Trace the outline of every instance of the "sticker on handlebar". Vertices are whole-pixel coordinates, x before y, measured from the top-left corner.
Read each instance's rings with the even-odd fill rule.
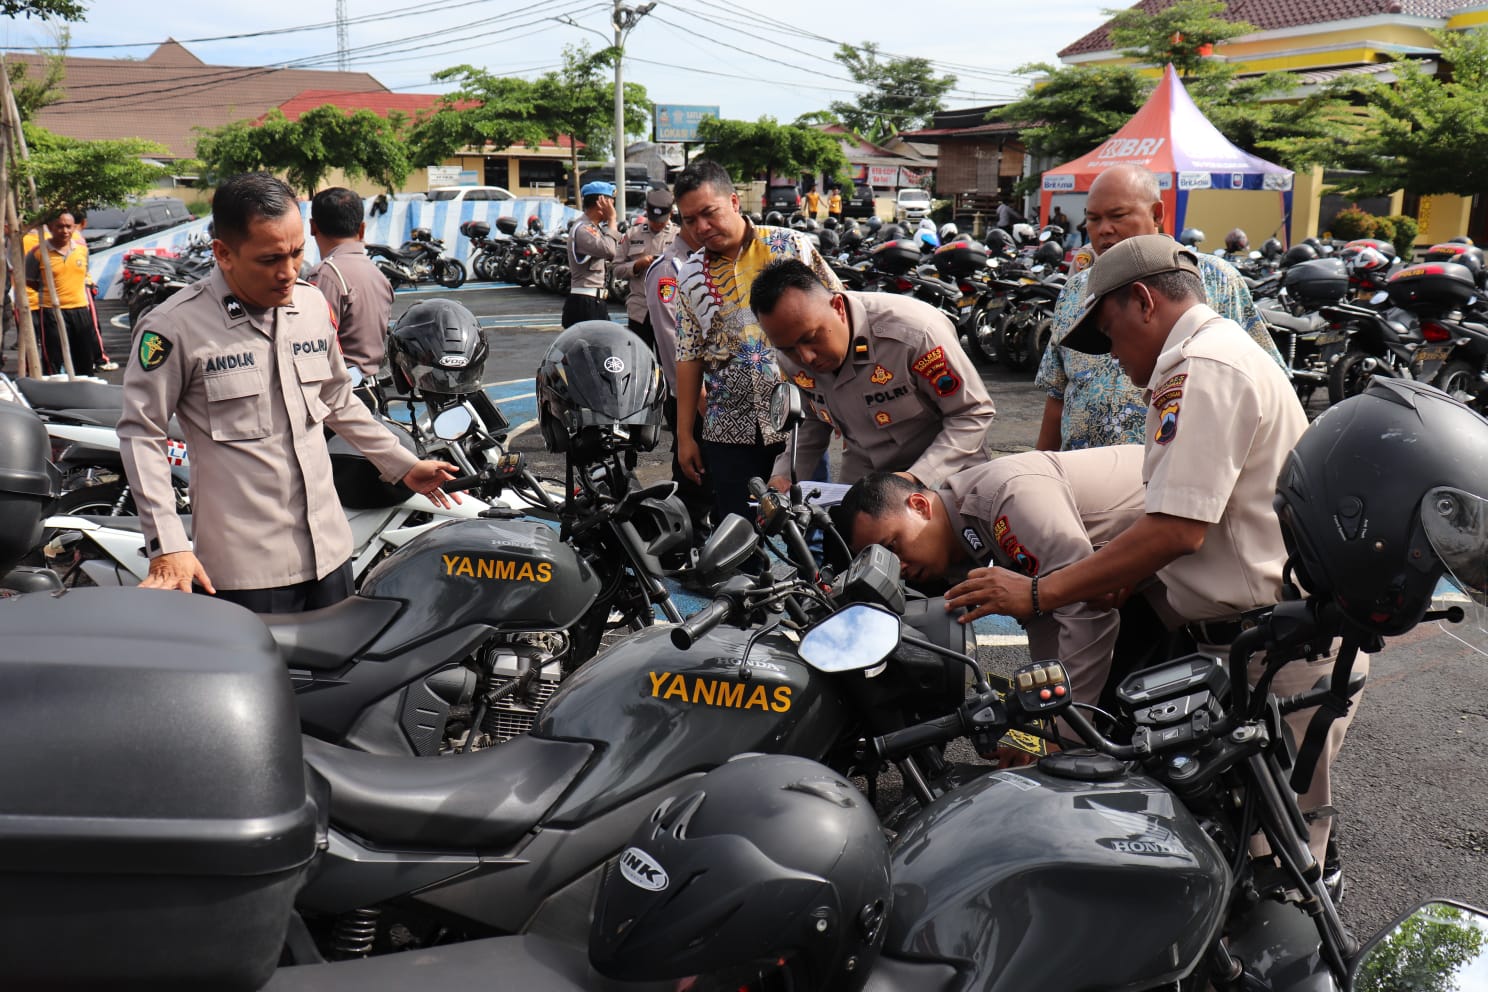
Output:
[[[1048,754],[1047,742],[1041,737],[1014,729],[1009,729],[998,743],[1039,757]],[[988,673],[985,676],[990,687],[1004,696],[1010,696],[1014,693],[1011,681],[1004,676]]]

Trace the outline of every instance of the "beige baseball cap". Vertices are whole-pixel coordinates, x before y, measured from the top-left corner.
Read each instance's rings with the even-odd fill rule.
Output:
[[[1110,354],[1112,340],[1096,325],[1095,313],[1103,297],[1114,291],[1146,278],[1173,271],[1186,271],[1200,276],[1196,252],[1165,234],[1134,236],[1119,242],[1098,257],[1090,269],[1082,302],[1082,309],[1070,331],[1059,343],[1063,346],[1088,354]]]

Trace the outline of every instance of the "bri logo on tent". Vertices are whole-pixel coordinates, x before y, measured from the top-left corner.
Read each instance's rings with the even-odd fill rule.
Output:
[[[1046,174],[1043,178],[1042,188],[1046,191],[1075,191],[1075,176],[1071,174],[1061,175],[1052,175]]]
[[[1146,157],[1156,154],[1166,142],[1166,138],[1144,138],[1140,139],[1111,139],[1101,146],[1097,154],[1097,159],[1140,157]]]

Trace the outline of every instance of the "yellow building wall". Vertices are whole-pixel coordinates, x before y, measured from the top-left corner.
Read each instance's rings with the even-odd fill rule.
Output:
[[[1421,228],[1416,244],[1429,246],[1466,233],[1471,209],[1471,199],[1454,195],[1422,196],[1418,220]]]
[[[1293,190],[1293,213],[1288,244],[1294,244],[1306,237],[1316,235],[1319,225],[1321,202],[1321,191],[1323,187],[1323,170],[1318,166],[1310,170],[1297,172],[1294,177]]]
[[[1280,238],[1283,212],[1280,192],[1211,190],[1195,190],[1189,195],[1185,226],[1202,230],[1206,235],[1200,249],[1208,253],[1224,245],[1225,234],[1237,227],[1246,231],[1252,249],[1258,249],[1267,238],[1274,236]]]

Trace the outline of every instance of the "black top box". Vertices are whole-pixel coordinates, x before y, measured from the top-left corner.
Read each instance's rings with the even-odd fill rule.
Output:
[[[874,248],[871,253],[873,264],[879,271],[893,275],[899,275],[909,271],[920,263],[922,256],[917,242],[905,239],[884,243]]]
[[[1468,305],[1476,295],[1477,288],[1473,273],[1467,266],[1443,261],[1422,263],[1401,269],[1388,279],[1386,290],[1393,305],[1415,311],[1445,311],[1459,309]]]
[[[971,276],[985,267],[990,255],[985,246],[969,244],[965,242],[953,242],[936,250],[933,255],[932,260],[938,272],[945,276],[956,278]]]
[[[1286,269],[1283,278],[1283,285],[1291,297],[1306,306],[1315,307],[1339,302],[1345,299],[1348,293],[1349,279],[1344,262],[1337,258],[1325,258],[1298,263]]]

